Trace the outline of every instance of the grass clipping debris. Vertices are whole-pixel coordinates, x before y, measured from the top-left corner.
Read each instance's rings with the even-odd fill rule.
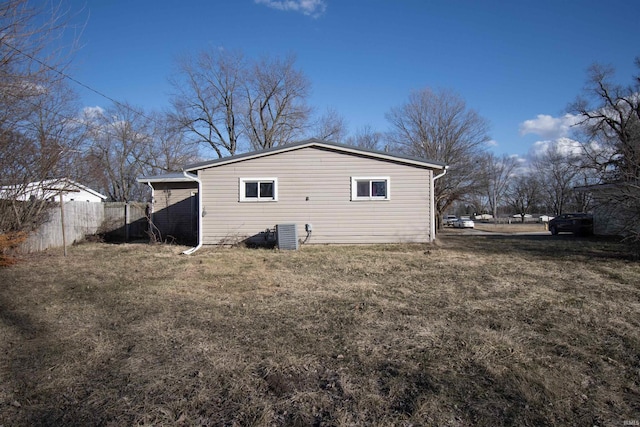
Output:
[[[628,260],[624,247],[616,243],[572,238],[450,235],[436,245],[312,246],[296,251],[234,249],[203,249],[191,256],[178,255],[185,248],[170,246],[87,244],[71,247],[68,258],[49,252],[33,255],[0,272],[0,425],[199,425],[208,426],[337,425],[424,425],[455,426],[620,425],[640,418],[640,263]]]

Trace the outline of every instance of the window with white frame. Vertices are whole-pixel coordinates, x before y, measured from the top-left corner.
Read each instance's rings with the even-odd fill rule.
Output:
[[[390,177],[351,177],[351,193],[352,191],[351,199],[352,201],[365,200],[390,200]]]
[[[258,202],[277,201],[277,178],[240,178],[239,184],[240,196],[240,201],[245,202]]]

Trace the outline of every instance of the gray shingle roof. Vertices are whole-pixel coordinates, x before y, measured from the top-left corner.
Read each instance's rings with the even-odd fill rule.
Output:
[[[347,153],[358,154],[365,156],[415,165],[437,169],[444,169],[446,165],[442,162],[432,161],[414,157],[397,155],[382,151],[366,149],[358,147],[315,139],[311,139],[258,151],[249,152],[227,157],[195,163],[185,166],[184,170],[189,172],[235,162],[252,158],[260,157],[307,147],[319,147]]]
[[[308,147],[317,147],[340,152],[353,154],[411,165],[436,169],[445,169],[446,165],[441,162],[427,160],[415,157],[397,155],[382,151],[366,149],[349,145],[315,139],[310,139],[302,141],[263,150],[244,153],[218,159],[204,161],[186,165],[183,170],[187,172],[193,172],[202,169],[219,166],[225,164],[261,157]],[[139,182],[185,182],[192,181],[181,173],[166,173],[168,174],[140,177],[136,180]]]

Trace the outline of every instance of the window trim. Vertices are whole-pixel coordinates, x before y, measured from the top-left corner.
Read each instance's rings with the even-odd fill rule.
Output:
[[[278,178],[274,177],[262,177],[254,178],[239,178],[239,201],[242,202],[258,203],[271,202],[278,202]],[[269,182],[273,183],[273,197],[260,197],[259,193],[257,197],[246,197],[246,183],[258,183],[258,192],[261,183],[265,183]]]
[[[351,201],[385,201],[390,200],[390,189],[391,185],[389,176],[351,176]],[[357,183],[360,181],[369,181],[369,187],[371,191],[371,183],[375,181],[385,181],[386,185],[386,196],[383,197],[379,196],[357,196]]]

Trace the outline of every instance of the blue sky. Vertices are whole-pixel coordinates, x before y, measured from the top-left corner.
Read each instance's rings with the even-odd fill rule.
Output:
[[[366,125],[380,131],[389,130],[385,114],[406,101],[411,91],[427,87],[452,89],[490,122],[493,152],[525,156],[537,145],[566,135],[563,118],[566,107],[584,87],[587,66],[595,62],[614,65],[621,83],[629,83],[635,70],[632,60],[640,54],[640,2],[633,0],[582,1],[362,0],[67,0],[75,23],[85,25],[70,74],[81,82],[119,101],[127,101],[148,110],[168,108],[170,87],[167,82],[178,55],[213,48],[240,50],[249,56],[297,54],[297,65],[309,78],[313,87],[309,103],[320,113],[331,107],[345,117],[350,133]],[[77,86],[83,105],[107,107],[110,101]]]

